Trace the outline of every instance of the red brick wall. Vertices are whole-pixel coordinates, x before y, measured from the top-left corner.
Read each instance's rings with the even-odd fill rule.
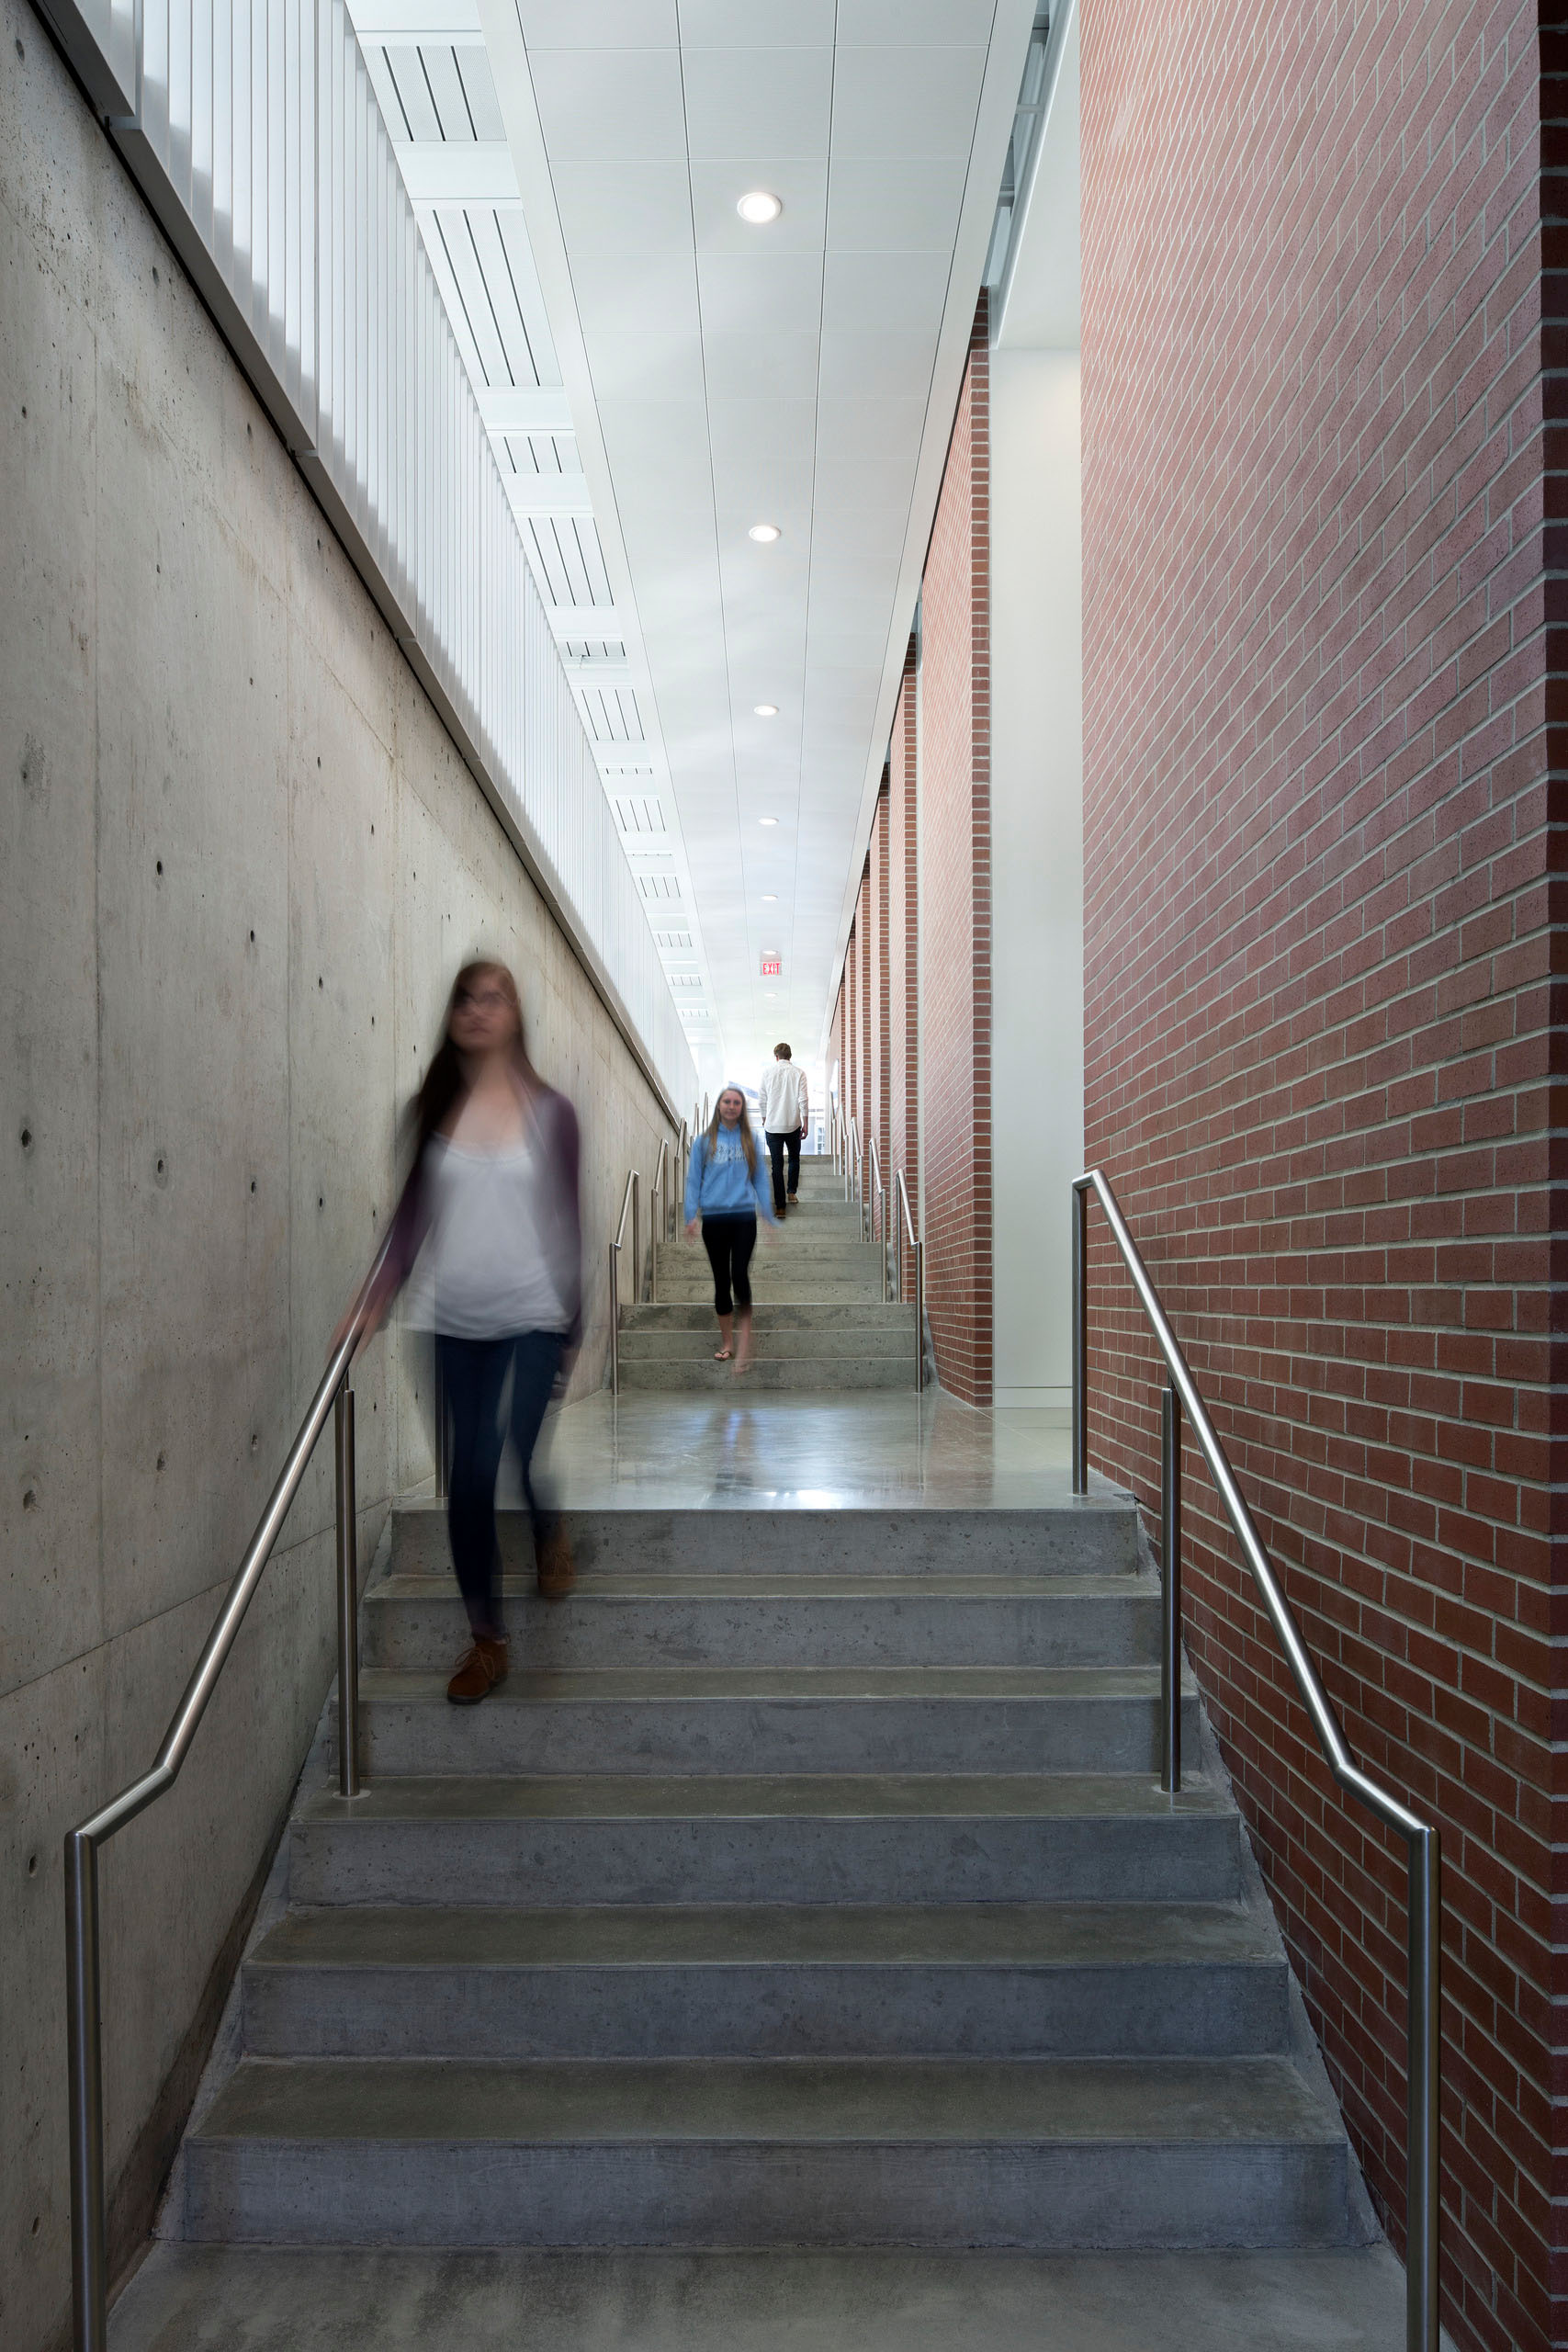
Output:
[[[888,806],[889,999],[888,1029],[889,1185],[897,1170],[903,1169],[911,1202],[918,1208],[919,1143],[918,899],[917,888],[916,702],[915,650],[912,642],[908,654],[890,742]]]
[[[870,860],[868,855],[862,876],[855,922],[856,957],[857,1079],[856,1112],[863,1182],[870,1183],[866,1166],[874,1114],[872,1082],[873,1053],[872,1016],[872,967],[874,928],[871,906]]]
[[[878,798],[869,854],[871,970],[869,1132],[874,1135],[885,1187],[891,1184],[889,1112],[891,1034],[890,1023],[889,786],[885,778]]]
[[[1553,1540],[1565,1471],[1552,1254],[1563,1217],[1551,1184],[1557,1050],[1549,722],[1560,723],[1543,425],[1539,53],[1530,12],[1506,5],[1282,11],[1259,0],[1183,0],[1167,11],[1093,0],[1082,45],[1088,1148],[1116,1183],[1359,1758],[1441,1824],[1446,1847],[1444,2314],[1460,2344],[1530,2351],[1568,2342],[1561,2092],[1551,2002],[1566,1995],[1552,1848],[1564,1846]],[[1189,1644],[1375,2199],[1403,2240],[1404,1857],[1328,1780],[1190,1448]],[[1092,1277],[1093,1462],[1154,1495],[1157,1396],[1142,1332],[1101,1244]]]
[[[922,848],[924,1167],[927,1308],[942,1385],[972,1404],[989,1405],[992,1388],[988,515],[988,361],[985,297],[981,297],[921,587],[920,772]]]
[[[845,956],[842,982],[845,1010],[844,1040],[843,1110],[846,1122],[852,1117],[859,1123],[861,1115],[860,1056],[860,993],[858,977],[859,937],[857,928],[852,924]]]

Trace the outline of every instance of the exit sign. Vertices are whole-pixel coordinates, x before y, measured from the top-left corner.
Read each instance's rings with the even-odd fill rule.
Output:
[[[765,951],[761,954],[760,967],[761,976],[764,978],[774,978],[782,976],[782,957],[779,953]]]

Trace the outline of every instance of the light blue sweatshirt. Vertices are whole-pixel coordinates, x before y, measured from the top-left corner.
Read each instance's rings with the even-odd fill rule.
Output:
[[[708,1138],[705,1131],[694,1139],[690,1155],[684,1199],[684,1217],[688,1223],[701,1215],[711,1217],[762,1216],[770,1223],[775,1222],[769,1189],[768,1164],[764,1152],[757,1148],[757,1170],[754,1182],[749,1175],[739,1127],[729,1129],[720,1125],[710,1160]]]

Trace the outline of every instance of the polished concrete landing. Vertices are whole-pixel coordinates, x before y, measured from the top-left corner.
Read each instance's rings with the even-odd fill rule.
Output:
[[[669,1509],[1033,1508],[1066,1499],[1070,1488],[1068,1432],[1034,1409],[975,1410],[934,1391],[919,1397],[914,1391],[763,1396],[735,1380],[727,1395],[597,1395],[565,1408],[547,1423],[547,1465],[556,1498],[564,1507]]]
[[[848,2254],[728,2254],[313,2251],[158,2245],[115,2308],[110,2331],[113,2352],[514,2352],[519,2345],[548,2346],[551,2352],[1396,2352],[1404,2338],[1402,2271],[1386,2247],[1337,2253],[1071,2256]]]

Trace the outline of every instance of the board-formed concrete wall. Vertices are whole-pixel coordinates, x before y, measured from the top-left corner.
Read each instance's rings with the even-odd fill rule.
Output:
[[[64,1831],[149,1761],[321,1366],[329,1335],[392,1202],[396,1115],[428,1057],[452,969],[479,945],[518,970],[538,1066],[574,1098],[582,1119],[592,1321],[576,1383],[598,1385],[606,1330],[603,1247],[628,1165],[650,1173],[663,1122],[652,1094],[39,26],[17,0],[0,0],[0,2336],[21,2352],[58,2336],[68,2287],[61,1850]],[[330,1462],[321,1461],[299,1501],[180,1784],[106,1852],[103,1871],[109,2152],[124,2247],[167,2161],[243,1914],[333,1672]],[[357,1374],[362,1557],[369,1557],[389,1496],[430,1473],[414,1356],[381,1340]]]

